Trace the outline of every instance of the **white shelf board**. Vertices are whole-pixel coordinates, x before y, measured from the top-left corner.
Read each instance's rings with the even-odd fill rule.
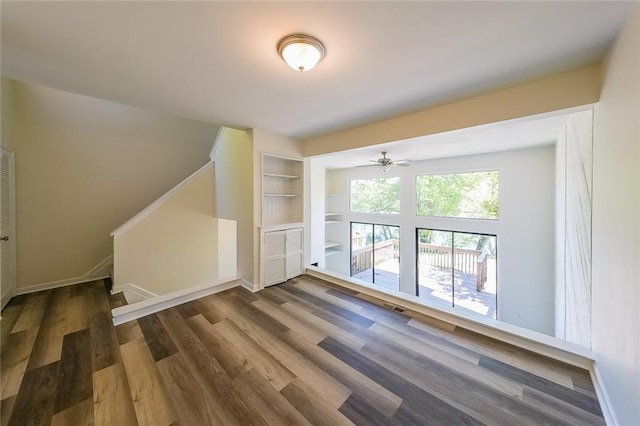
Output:
[[[266,197],[296,197],[301,196],[298,194],[282,194],[270,193],[266,193],[262,195]]]
[[[301,176],[294,175],[290,175],[271,173],[263,173],[263,176],[267,177],[271,177],[287,179],[299,179],[300,177]]]
[[[342,253],[342,250],[340,250],[333,248],[328,248],[330,249],[325,249],[325,256],[329,256],[337,254]]]
[[[343,221],[341,220],[325,220],[325,224],[337,223],[341,223]]]
[[[341,246],[342,244],[342,243],[334,241],[325,241],[325,249],[328,249],[334,247]]]
[[[327,212],[326,211],[325,216],[337,216],[342,214],[343,213],[335,212]]]
[[[325,197],[342,197],[342,195],[340,194],[325,194]]]

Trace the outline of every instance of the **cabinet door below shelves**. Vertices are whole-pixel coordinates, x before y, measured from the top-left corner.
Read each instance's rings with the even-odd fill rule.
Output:
[[[286,280],[285,268],[286,264],[286,232],[282,231],[271,232],[265,233],[264,238],[264,278],[265,286],[276,284]]]
[[[287,257],[286,264],[286,280],[300,275],[303,273],[303,228],[295,228],[287,231],[286,246]]]
[[[303,228],[296,228],[288,230],[266,232],[264,235],[264,247],[263,251],[264,255],[263,263],[264,273],[264,287],[274,285],[303,274]]]

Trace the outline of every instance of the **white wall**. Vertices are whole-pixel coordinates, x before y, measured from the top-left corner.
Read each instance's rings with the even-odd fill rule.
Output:
[[[0,90],[1,96],[1,108],[0,135],[1,146],[11,151],[13,150],[13,142],[12,138],[14,122],[13,99],[14,99],[13,80],[2,77],[1,80],[1,86]]]
[[[162,295],[187,288],[208,284],[215,284],[237,278],[236,261],[236,221],[222,220],[214,217],[214,195],[213,191],[214,173],[213,165],[209,164],[180,185],[172,194],[141,220],[129,228],[127,223],[114,232],[114,259],[115,285],[133,284],[157,295]]]
[[[640,425],[640,316],[640,71],[640,6],[636,5],[622,32],[608,56],[601,99],[595,110],[594,124],[593,228],[592,349],[596,359],[596,365],[619,423],[625,425]]]
[[[157,113],[97,99],[15,81],[14,86],[14,128],[13,137],[16,161],[17,231],[17,290],[28,291],[53,282],[66,282],[83,276],[112,254],[110,232],[206,163],[218,126]]]
[[[253,261],[253,219],[254,187],[253,174],[254,164],[252,136],[249,132],[227,128],[223,128],[217,142],[213,159],[214,163],[215,183],[214,189],[215,199],[215,216],[237,221],[238,227],[237,243],[238,247],[237,269],[240,277],[252,283],[254,266]]]
[[[506,322],[551,335],[554,331],[554,220],[555,150],[552,146],[475,156],[461,157],[413,163],[411,167],[392,169],[386,176],[401,176],[401,216],[348,213],[349,180],[358,177],[378,177],[381,173],[373,168],[348,169],[328,172],[327,188],[345,195],[341,200],[345,221],[339,225],[344,236],[345,248],[343,254],[332,256],[326,265],[341,273],[349,275],[349,221],[363,221],[401,226],[401,290],[411,293],[415,287],[415,228],[419,227],[496,234],[498,238],[498,319]],[[496,221],[442,218],[419,218],[415,216],[415,176],[421,174],[492,170],[500,170],[500,219]]]

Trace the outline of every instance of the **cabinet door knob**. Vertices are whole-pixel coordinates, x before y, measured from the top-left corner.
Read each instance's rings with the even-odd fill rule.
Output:
[[[3,236],[5,237],[1,237],[0,240],[3,241],[7,241],[9,240],[9,236]]]

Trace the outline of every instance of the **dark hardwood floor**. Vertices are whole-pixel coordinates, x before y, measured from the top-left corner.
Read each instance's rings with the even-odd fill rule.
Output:
[[[1,425],[124,425],[343,424],[382,425],[535,424],[605,424],[588,372],[458,328],[411,311],[399,313],[382,306],[381,301],[305,276],[254,294],[238,287],[115,327],[111,323],[110,309],[125,302],[118,296],[108,296],[102,281],[14,297],[1,314]]]

